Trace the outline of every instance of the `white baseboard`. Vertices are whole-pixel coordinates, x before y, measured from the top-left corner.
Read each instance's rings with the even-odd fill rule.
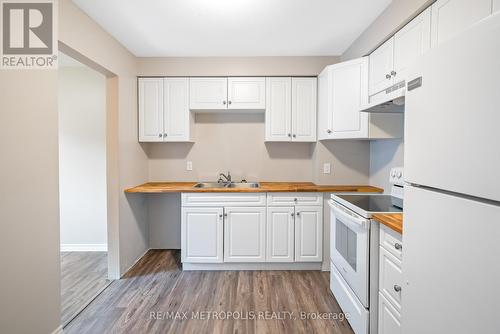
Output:
[[[54,330],[51,334],[61,334],[63,333],[63,329],[62,325],[60,326]]]
[[[93,251],[106,252],[107,250],[107,244],[61,244],[60,247],[60,251],[63,252],[74,252]]]

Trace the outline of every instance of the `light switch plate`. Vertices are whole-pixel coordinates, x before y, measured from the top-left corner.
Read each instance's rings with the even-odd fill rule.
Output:
[[[326,174],[330,174],[331,172],[331,164],[329,163],[324,163],[323,166],[323,173]]]
[[[193,169],[193,165],[192,161],[187,161],[186,166],[186,170],[188,171],[192,171]]]

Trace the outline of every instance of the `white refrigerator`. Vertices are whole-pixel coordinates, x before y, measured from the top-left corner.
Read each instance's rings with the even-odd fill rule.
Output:
[[[500,334],[500,13],[480,22],[459,36],[426,53],[410,70],[405,105],[405,187],[403,247],[402,332],[411,334],[432,333],[491,333]]]

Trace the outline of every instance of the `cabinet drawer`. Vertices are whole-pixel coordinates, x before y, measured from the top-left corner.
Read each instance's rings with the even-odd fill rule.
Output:
[[[199,207],[216,206],[266,206],[266,193],[244,193],[246,194],[236,193],[182,193],[181,197],[182,201],[182,206],[186,207],[193,206]]]
[[[402,334],[401,323],[401,315],[397,311],[385,297],[379,292],[378,327],[378,334]]]
[[[321,192],[320,194],[314,193],[268,193],[267,198],[267,206],[282,206],[305,205],[309,206],[314,205],[322,205],[323,201],[323,196]]]
[[[380,247],[379,276],[379,290],[391,303],[397,310],[399,312],[401,312],[401,292],[403,280],[402,275],[402,262],[382,247]]]
[[[380,245],[389,252],[397,258],[397,259],[402,260],[402,252],[403,246],[402,239],[402,235],[382,224],[380,224]]]

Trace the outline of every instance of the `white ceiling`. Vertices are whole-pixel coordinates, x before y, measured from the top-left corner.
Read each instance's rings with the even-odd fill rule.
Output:
[[[99,0],[72,0],[83,10],[136,56],[148,57],[197,56],[302,56],[341,55],[350,45],[389,4],[392,0],[151,0],[147,1]]]

